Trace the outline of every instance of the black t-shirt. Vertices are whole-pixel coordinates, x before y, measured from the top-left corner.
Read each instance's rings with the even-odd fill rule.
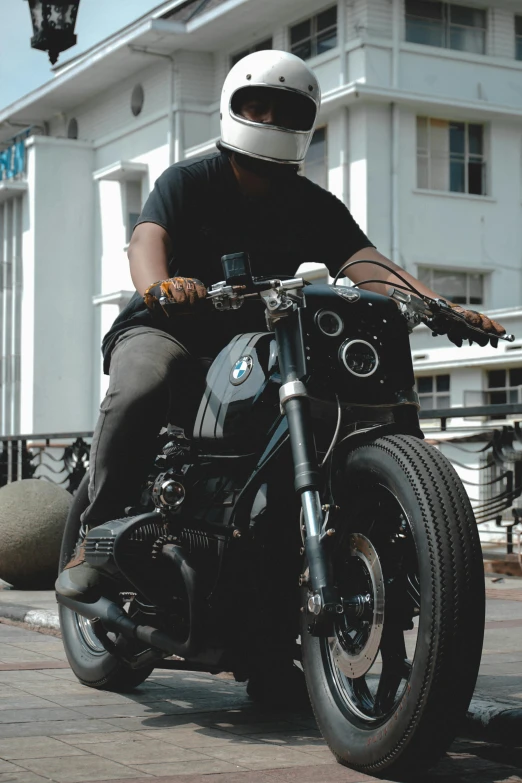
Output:
[[[296,175],[275,184],[269,196],[262,199],[248,199],[239,190],[228,156],[221,152],[212,156],[173,164],[158,178],[137,223],[151,222],[162,226],[169,234],[173,251],[168,267],[169,275],[199,278],[207,287],[223,278],[220,258],[224,255],[242,251],[249,253],[253,275],[261,277],[293,276],[302,262],[323,262],[332,274],[357,251],[372,244],[340,200],[304,177]],[[108,372],[111,351],[118,336],[133,326],[153,326],[166,330],[198,355],[214,356],[236,333],[265,330],[264,308],[259,301],[246,302],[238,311],[220,312],[205,303],[190,314],[176,315],[174,306],[170,317],[148,310],[137,292],[115,321],[103,341],[104,369]]]

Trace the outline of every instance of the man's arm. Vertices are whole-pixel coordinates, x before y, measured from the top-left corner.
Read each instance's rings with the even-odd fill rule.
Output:
[[[157,281],[165,280],[169,277],[168,266],[168,260],[172,253],[171,245],[169,236],[165,229],[154,223],[145,222],[138,225],[134,230],[128,250],[128,254],[131,277],[137,291],[143,296],[147,288]]]
[[[403,282],[390,271],[374,264],[366,264],[362,263],[349,267],[344,273],[354,283],[360,283],[365,280],[382,280],[382,283],[373,283],[365,284],[361,287],[380,294],[387,295],[389,288],[397,283],[403,286]],[[395,270],[422,294],[434,298],[443,298],[386,257],[373,247],[366,247],[349,257],[348,261],[363,260],[378,261]]]
[[[136,289],[143,298],[146,305],[150,310],[155,311],[159,308],[169,317],[170,306],[174,304],[179,312],[181,307],[191,307],[206,297],[206,287],[196,278],[169,277],[168,260],[172,253],[171,243],[167,231],[156,223],[145,222],[138,225],[134,230],[128,250],[128,254],[131,276]]]
[[[382,280],[383,282],[363,284],[364,288],[380,294],[387,295],[388,289],[398,283],[404,285],[403,281],[392,272],[377,265],[361,263],[350,267],[344,273],[354,283],[360,283],[366,280]],[[421,294],[435,299],[439,298],[451,304],[450,300],[446,299],[423,284],[410,274],[380,253],[373,247],[367,247],[356,252],[348,259],[349,261],[362,260],[377,261],[385,264],[393,270],[395,270]],[[485,315],[458,305],[453,305],[465,318],[470,325],[481,328],[495,335],[505,335],[505,329],[499,324]]]

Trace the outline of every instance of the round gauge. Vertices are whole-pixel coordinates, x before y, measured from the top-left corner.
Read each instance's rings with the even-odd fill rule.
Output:
[[[320,310],[316,315],[316,322],[318,327],[322,333],[330,337],[335,337],[340,335],[344,328],[344,323],[340,316],[336,312],[325,310]]]
[[[347,341],[341,346],[340,353],[340,358],[349,372],[358,377],[369,377],[376,371],[379,365],[379,358],[376,350],[371,344],[363,340],[356,339]]]

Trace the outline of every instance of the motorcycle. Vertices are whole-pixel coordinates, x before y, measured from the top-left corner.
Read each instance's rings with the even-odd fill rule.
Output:
[[[136,687],[157,667],[213,672],[233,671],[238,679],[247,679],[251,637],[244,629],[255,614],[290,607],[309,696],[321,732],[338,762],[369,774],[400,774],[429,769],[449,746],[469,705],[479,669],[483,638],[485,597],[481,548],[472,508],[458,475],[442,453],[422,439],[408,334],[420,322],[442,335],[463,320],[443,301],[419,295],[404,278],[385,296],[337,282],[343,266],[333,284],[307,284],[303,278],[263,280],[252,277],[245,253],[222,258],[225,280],[212,286],[207,296],[218,310],[235,310],[254,298],[264,304],[268,331],[237,335],[212,362],[191,438],[171,426],[160,437],[161,448],[142,494],[142,505],[128,510],[129,516],[100,525],[86,534],[86,560],[111,579],[108,594],[89,604],[58,595],[63,642],[72,670],[85,686],[116,690]],[[66,525],[60,561],[63,568],[83,532],[79,516],[88,504],[86,479],[78,490]],[[278,550],[278,539],[292,577],[291,584],[271,583],[270,568],[259,567],[261,549]],[[269,499],[296,498],[279,516]],[[483,343],[491,337],[476,329],[477,340]]]

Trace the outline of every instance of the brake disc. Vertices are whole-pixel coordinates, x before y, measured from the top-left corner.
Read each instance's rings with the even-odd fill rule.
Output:
[[[383,629],[384,617],[385,592],[383,576],[380,560],[371,541],[360,533],[354,533],[349,536],[350,555],[360,560],[359,564],[366,573],[370,594],[372,613],[371,619],[360,622],[348,621],[344,617],[339,619],[335,636],[328,639],[330,652],[337,668],[348,678],[356,679],[365,675],[372,666],[379,651]]]

